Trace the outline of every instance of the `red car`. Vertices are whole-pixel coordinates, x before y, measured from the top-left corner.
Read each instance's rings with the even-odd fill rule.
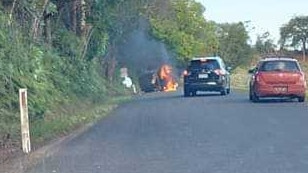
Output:
[[[269,58],[261,59],[255,69],[249,70],[249,73],[252,74],[249,86],[249,99],[254,102],[258,101],[261,97],[282,97],[297,98],[299,102],[304,102],[305,100],[306,83],[304,74],[300,67],[299,62],[295,59],[283,57],[273,57]]]

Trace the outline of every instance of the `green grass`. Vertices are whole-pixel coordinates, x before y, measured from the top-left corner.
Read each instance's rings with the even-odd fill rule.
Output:
[[[77,101],[73,104],[61,106],[61,109],[56,110],[48,112],[43,120],[36,121],[30,124],[30,128],[31,138],[34,148],[38,147],[44,144],[49,141],[65,135],[69,134],[75,130],[94,123],[108,115],[120,104],[127,101],[132,97],[129,96],[116,96],[118,97],[111,98],[107,101],[103,103],[93,103],[85,101]]]
[[[305,73],[305,77],[307,82],[308,82],[308,62],[300,62],[300,64],[302,68],[302,69]],[[307,92],[306,97],[308,100],[308,88],[306,94]]]
[[[307,79],[308,76],[308,62],[303,63],[305,62],[300,62],[300,66],[301,65],[303,71],[304,71]]]
[[[236,68],[236,69],[232,71],[231,76],[231,84],[232,88],[239,90],[247,90],[248,88],[249,76],[248,72],[248,68],[245,68],[240,67]]]

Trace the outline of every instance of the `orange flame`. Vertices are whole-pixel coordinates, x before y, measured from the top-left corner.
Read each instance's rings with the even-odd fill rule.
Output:
[[[160,69],[159,70],[159,74],[158,72],[160,80],[164,83],[162,87],[162,90],[166,92],[172,91],[176,91],[177,87],[178,87],[178,83],[175,80],[172,74],[172,67],[168,65],[162,65]]]

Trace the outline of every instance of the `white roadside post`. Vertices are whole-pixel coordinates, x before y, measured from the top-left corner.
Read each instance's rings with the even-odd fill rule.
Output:
[[[24,153],[30,153],[31,149],[30,137],[29,126],[28,108],[27,99],[27,89],[19,89],[19,94],[20,108],[21,122],[21,126],[22,144],[22,148]]]

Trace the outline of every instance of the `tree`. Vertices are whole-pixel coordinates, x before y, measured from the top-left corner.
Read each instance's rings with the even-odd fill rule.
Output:
[[[294,47],[294,48],[300,45],[301,45],[303,54],[303,61],[305,61],[306,51],[306,47],[308,36],[308,16],[299,16],[292,18],[289,22],[280,28],[280,35],[281,39],[280,42],[283,48],[286,44],[287,45]]]
[[[150,16],[151,31],[153,36],[167,44],[170,49],[175,52],[178,58],[176,59],[182,62],[186,62],[191,58],[195,56],[203,56],[212,54],[215,52],[217,52],[218,42],[217,38],[215,34],[215,28],[213,23],[206,21],[203,15],[205,8],[201,4],[196,2],[192,0],[175,0],[170,3],[163,8],[163,12],[155,13]],[[162,8],[158,9],[162,11]]]
[[[117,57],[118,50],[117,50],[129,35],[133,31],[138,28],[138,24],[140,16],[141,7],[145,6],[145,0],[136,1],[134,0],[125,0],[127,1],[119,0],[103,0],[99,1],[94,1],[91,8],[92,14],[88,20],[88,21],[93,27],[93,37],[89,41],[91,46],[89,49],[88,58],[91,59],[95,57],[100,57],[103,69],[101,70],[107,79],[112,80],[114,74],[116,69]],[[104,49],[106,54],[102,54]]]
[[[251,49],[247,42],[249,38],[248,33],[245,27],[243,22],[240,22],[236,23],[231,23],[217,24],[217,30],[216,32],[218,36],[219,40],[219,50],[218,54],[224,59],[227,64],[233,67],[235,67],[246,63],[250,60],[251,56]]]
[[[262,54],[266,54],[273,53],[275,50],[275,44],[274,44],[272,39],[268,38],[270,37],[270,33],[268,32],[263,33],[262,35],[258,35],[255,45],[255,48],[258,53]]]

